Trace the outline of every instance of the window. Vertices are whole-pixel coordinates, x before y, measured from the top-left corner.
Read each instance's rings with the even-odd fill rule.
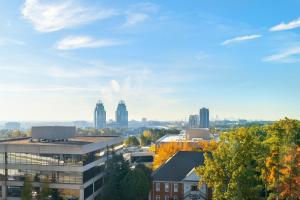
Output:
[[[158,194],[155,199],[156,200],[160,200],[160,196]]]
[[[169,183],[165,183],[165,192],[169,192]]]
[[[155,183],[156,189],[156,191],[160,191],[160,183]]]
[[[174,183],[174,192],[178,192],[178,184],[176,183]]]
[[[191,187],[191,191],[198,191],[198,189],[197,185],[192,185]]]
[[[169,196],[165,196],[165,200],[169,200]]]
[[[178,197],[175,195],[174,194],[173,200],[178,200]]]

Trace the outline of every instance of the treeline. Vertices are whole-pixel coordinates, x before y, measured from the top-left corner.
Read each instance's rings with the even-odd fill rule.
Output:
[[[88,135],[92,136],[101,135],[119,135],[121,134],[121,130],[120,130],[109,128],[102,129],[88,128],[80,129],[82,128],[77,128],[77,134],[80,135]]]
[[[97,200],[147,200],[151,185],[151,170],[143,165],[138,165],[133,169],[129,169],[129,162],[125,161],[122,155],[113,154],[112,158],[107,163],[105,171],[104,183],[102,191],[96,199]]]
[[[222,134],[216,150],[212,151],[212,156],[205,154],[205,165],[198,168],[197,173],[202,177],[201,182],[206,184],[213,189],[213,199],[220,200],[257,200],[261,199],[276,200],[280,199],[291,200],[300,200],[300,122],[287,118],[266,126],[257,126],[238,128],[227,133]]]
[[[129,136],[124,142],[126,146],[147,146],[155,142],[160,138],[168,134],[179,134],[180,132],[180,130],[174,129],[147,129],[149,130],[145,130],[140,136]]]
[[[30,137],[31,135],[31,131],[29,130],[25,131],[17,130],[6,130],[2,129],[1,131],[0,129],[0,137],[3,139],[15,138],[26,137]]]

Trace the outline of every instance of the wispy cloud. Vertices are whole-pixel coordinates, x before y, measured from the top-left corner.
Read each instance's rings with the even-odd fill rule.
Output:
[[[195,56],[196,59],[200,61],[203,61],[201,60],[205,59],[209,57],[208,54],[207,54],[203,52],[198,52]]]
[[[22,9],[22,14],[24,18],[31,22],[36,30],[42,32],[51,32],[60,30],[66,28],[77,26],[88,23],[92,21],[104,19],[112,16],[116,15],[116,11],[109,9],[93,9],[84,7],[75,3],[71,0],[57,1],[51,1],[51,3],[46,3],[39,0],[26,0]]]
[[[220,44],[222,45],[227,45],[240,42],[248,40],[251,40],[256,39],[262,37],[262,35],[255,34],[253,35],[248,35],[236,37],[226,40],[225,41]]]
[[[293,63],[298,61],[299,60],[295,58],[295,56],[300,55],[300,46],[296,46],[298,47],[292,47],[285,50],[280,53],[268,56],[264,58],[263,59],[264,62],[280,62],[289,63]]]
[[[144,13],[128,13],[126,16],[126,21],[123,25],[123,27],[127,27],[137,25],[135,24],[141,23],[148,19],[149,17],[150,16]]]
[[[0,46],[3,45],[23,45],[26,44],[22,41],[10,38],[0,38]]]
[[[60,50],[65,50],[83,48],[96,48],[103,47],[114,46],[124,44],[126,43],[121,41],[109,39],[95,39],[88,36],[70,36],[63,39],[56,44],[56,48]]]
[[[126,20],[124,24],[123,23],[123,27],[130,27],[143,22],[149,19],[150,19],[151,15],[152,14],[157,12],[159,8],[156,4],[149,3],[147,2],[143,2],[145,3],[140,3],[132,5],[130,7],[125,13]]]
[[[287,23],[281,23],[277,25],[270,28],[270,31],[280,31],[294,29],[300,27],[300,18],[299,18],[297,19],[296,19]]]

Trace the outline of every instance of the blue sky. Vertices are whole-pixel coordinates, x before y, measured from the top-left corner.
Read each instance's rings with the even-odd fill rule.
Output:
[[[100,99],[103,101],[109,118],[113,118],[118,101],[123,98],[127,104],[130,119],[139,119],[143,117],[159,120],[178,120],[187,118],[189,114],[197,113],[200,107],[210,107],[211,119],[236,118],[276,120],[283,117],[300,118],[300,78],[300,17],[299,10],[300,2],[295,0],[270,1],[204,0],[176,1],[125,1],[103,0],[99,1],[77,0],[18,0],[12,1],[0,0],[0,120],[92,120],[94,104]]]

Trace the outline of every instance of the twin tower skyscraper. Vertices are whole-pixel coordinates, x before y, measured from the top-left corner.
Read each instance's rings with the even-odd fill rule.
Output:
[[[125,102],[122,100],[121,100],[118,105],[115,114],[115,123],[112,124],[112,127],[119,128],[128,128],[128,113]],[[106,112],[103,104],[102,101],[98,101],[95,108],[94,113],[94,125],[96,129],[100,129],[105,128],[107,127],[106,120]]]

